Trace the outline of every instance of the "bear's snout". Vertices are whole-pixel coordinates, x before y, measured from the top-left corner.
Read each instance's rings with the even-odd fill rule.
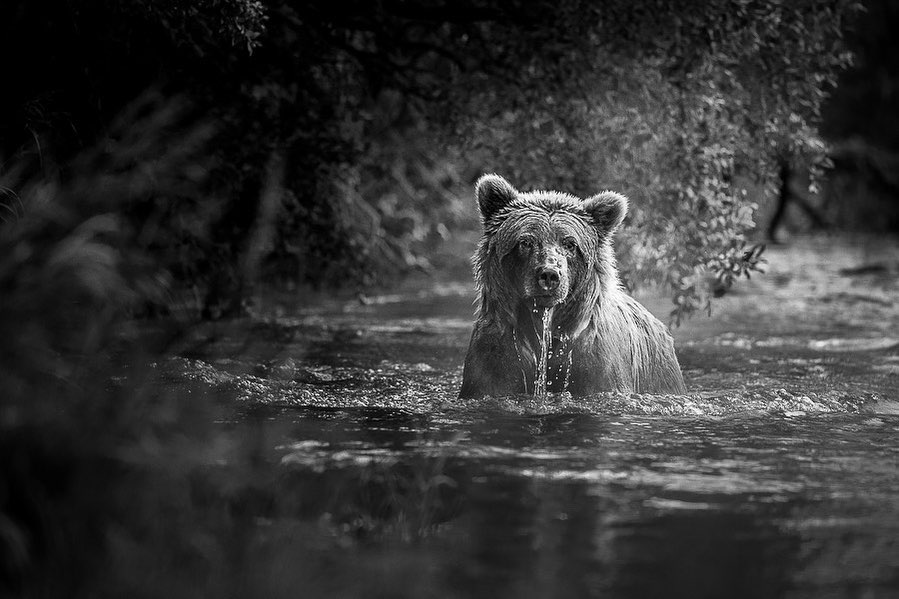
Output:
[[[525,296],[533,299],[541,305],[555,305],[566,300],[570,283],[566,260],[559,249],[554,247],[543,247],[534,256],[536,264],[531,264],[530,275],[525,277]]]
[[[560,279],[560,273],[556,269],[548,267],[544,267],[539,269],[538,268],[537,277],[538,286],[545,291],[554,291],[559,287]]]

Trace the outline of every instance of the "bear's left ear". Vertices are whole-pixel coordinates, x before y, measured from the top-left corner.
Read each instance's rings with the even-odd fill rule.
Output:
[[[628,213],[628,200],[624,195],[611,191],[605,191],[583,201],[582,207],[590,216],[595,227],[608,234],[614,233],[621,224]]]

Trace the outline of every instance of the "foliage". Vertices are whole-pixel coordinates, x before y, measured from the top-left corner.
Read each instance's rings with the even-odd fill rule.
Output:
[[[27,163],[0,179],[10,210],[0,225],[0,476],[0,594],[4,597],[195,597],[198,591],[219,596],[295,596],[298,587],[308,595],[326,596],[342,577],[321,580],[321,569],[344,567],[325,563],[330,552],[343,552],[370,537],[382,540],[400,556],[408,553],[402,544],[424,537],[457,509],[441,457],[336,471],[330,480],[308,482],[317,473],[283,466],[267,454],[283,431],[252,427],[252,414],[237,433],[213,423],[233,418],[234,402],[225,402],[203,384],[159,385],[160,370],[149,365],[172,354],[190,330],[182,320],[166,319],[145,326],[131,316],[148,296],[172,307],[169,282],[157,259],[166,244],[183,235],[202,240],[204,233],[160,230],[159,222],[170,218],[157,207],[191,203],[213,168],[204,154],[214,130],[183,125],[187,105],[148,94],[135,103],[109,129],[106,141],[75,156],[66,167],[48,175],[31,174]],[[380,582],[381,570],[365,565],[364,582],[415,595],[405,578],[395,584]],[[278,521],[278,527],[259,525],[265,519]],[[182,206],[178,212],[185,216],[196,207]],[[209,221],[192,215],[193,224]],[[323,485],[332,492],[318,496]],[[408,562],[396,557],[397,568]]]
[[[163,256],[180,281],[199,285],[208,316],[237,310],[259,275],[326,285],[373,284],[387,272],[428,266],[424,252],[455,229],[475,222],[460,215],[470,182],[483,171],[499,171],[523,187],[557,187],[584,195],[612,186],[632,197],[635,211],[620,253],[630,282],[660,282],[670,287],[678,316],[709,305],[709,281],[752,269],[744,234],[752,225],[753,206],[742,181],[772,179],[777,155],[823,151],[817,132],[822,99],[849,57],[843,46],[843,21],[856,7],[856,2],[741,0],[719,3],[692,0],[523,2],[309,2],[241,0],[129,4],[45,1],[19,4],[8,20],[7,54],[36,35],[47,42],[34,57],[48,65],[48,73],[15,71],[15,91],[0,107],[4,129],[16,133],[4,140],[4,154],[38,153],[59,163],[90,139],[102,138],[113,115],[149,85],[188,96],[199,113],[218,123],[220,133],[211,147],[216,165],[202,206],[210,238],[185,239],[186,254]],[[273,223],[263,244],[251,241],[262,213]],[[162,228],[186,217],[179,209],[163,208]],[[271,161],[285,163],[280,180],[271,181]],[[259,259],[244,259],[251,246],[262,248]],[[253,273],[240,265],[259,264]]]
[[[167,273],[154,258],[161,235],[170,241],[179,231],[160,232],[155,220],[131,218],[131,214],[152,213],[151,207],[162,199],[194,196],[207,172],[198,154],[211,133],[205,128],[170,130],[182,109],[175,103],[148,95],[140,100],[111,125],[106,142],[79,155],[66,169],[40,176],[26,176],[27,163],[0,179],[0,189],[6,190],[7,218],[0,225],[0,346],[0,384],[11,397],[31,398],[26,385],[56,379],[62,388],[79,385],[82,376],[91,376],[77,367],[83,361],[89,365],[123,331],[111,325],[149,299],[163,304]]]
[[[553,31],[567,31],[591,41],[566,46],[572,52],[545,64],[535,57],[526,68],[552,84],[535,89],[521,107],[501,101],[515,93],[515,84],[506,90],[491,88],[486,80],[463,87],[489,91],[471,97],[471,106],[503,106],[498,114],[468,127],[466,139],[477,139],[485,148],[477,155],[488,167],[536,187],[555,186],[585,195],[607,187],[620,190],[632,197],[632,216],[619,249],[629,283],[656,281],[672,289],[675,318],[709,306],[712,295],[758,266],[760,250],[748,247],[745,235],[752,227],[755,207],[746,187],[752,183],[775,184],[778,157],[804,155],[822,157],[825,147],[817,132],[822,102],[839,72],[851,59],[842,44],[843,18],[857,8],[852,4],[752,2],[712,3],[678,2],[604,3],[585,14],[577,12]],[[579,76],[552,79],[554,73],[575,73]],[[595,23],[587,33],[577,23]]]

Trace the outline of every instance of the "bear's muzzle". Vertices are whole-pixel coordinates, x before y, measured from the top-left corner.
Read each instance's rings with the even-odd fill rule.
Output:
[[[570,283],[566,259],[556,248],[550,247],[543,250],[537,264],[533,269],[531,275],[526,277],[525,290],[525,295],[535,301],[536,306],[547,307],[559,304],[566,300],[569,290]]]

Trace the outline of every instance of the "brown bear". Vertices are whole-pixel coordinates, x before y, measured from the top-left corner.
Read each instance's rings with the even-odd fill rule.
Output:
[[[671,336],[665,326],[622,288],[612,247],[612,236],[627,214],[627,198],[610,190],[584,200],[565,193],[549,191],[519,192],[499,175],[483,175],[476,184],[476,193],[484,229],[473,263],[478,293],[476,321],[465,361],[460,398],[540,393],[569,391],[575,397],[603,391],[681,393],[686,390]],[[549,346],[542,359],[543,344]]]

